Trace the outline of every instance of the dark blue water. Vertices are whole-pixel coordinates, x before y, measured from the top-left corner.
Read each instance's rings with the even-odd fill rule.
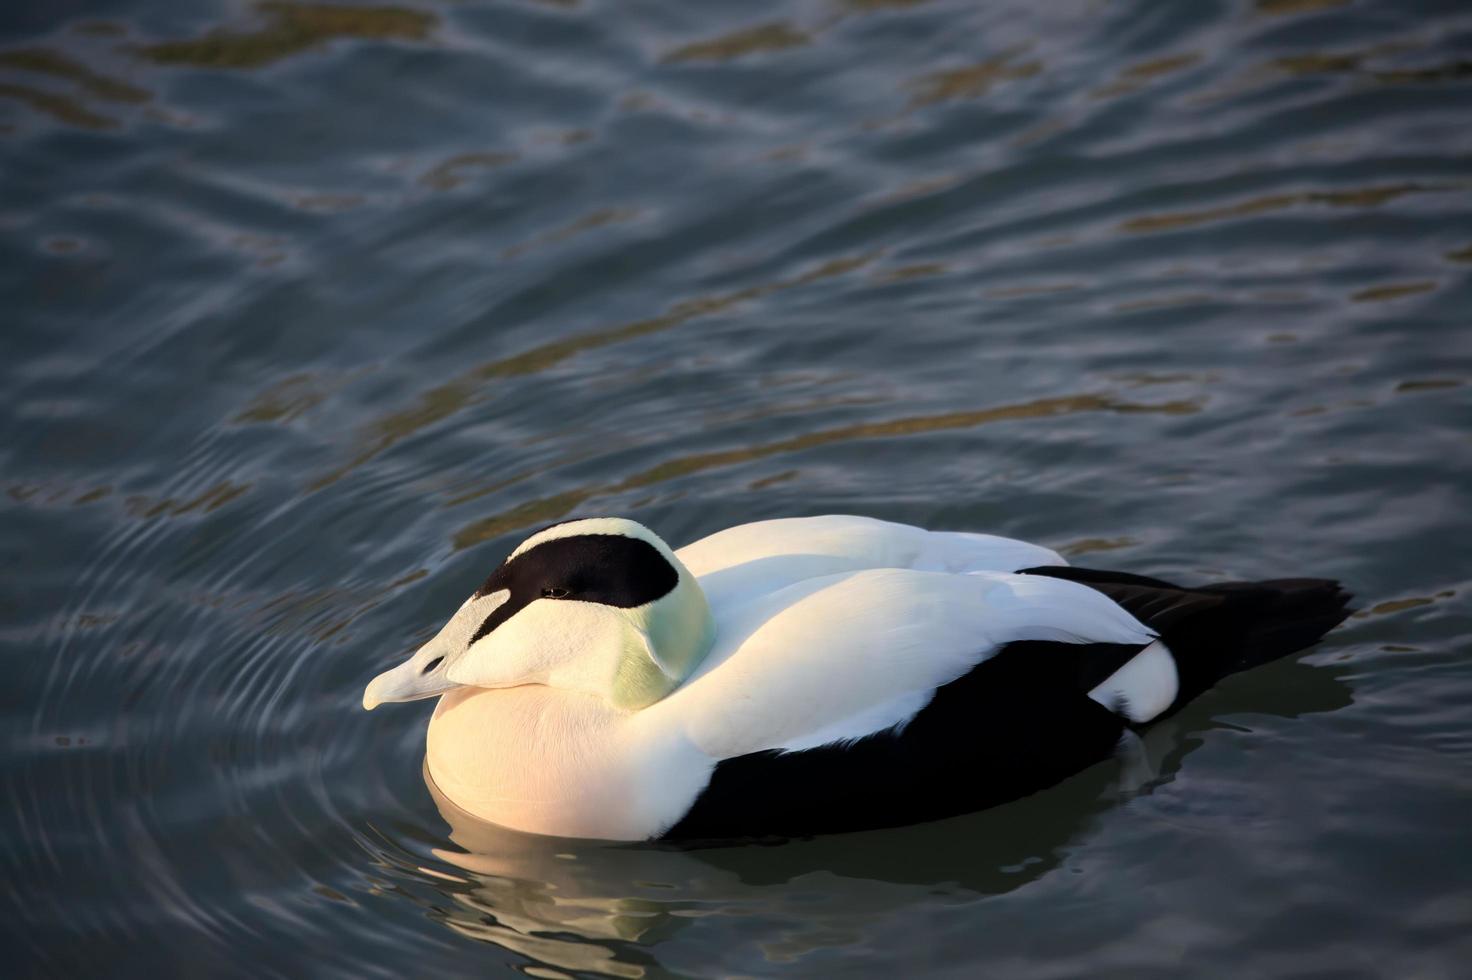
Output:
[[[0,691],[4,974],[14,976],[874,976],[1465,976],[1472,943],[1472,17],[1464,3],[1274,0],[1181,4],[812,0],[788,3],[428,2],[382,6],[71,0],[0,12]],[[1059,547],[1078,561],[1189,581],[1310,574],[1344,578],[1363,610],[1312,652],[1230,680],[1148,736],[1156,777],[1140,785],[1110,763],[1013,806],[929,826],[760,847],[684,852],[535,840],[447,823],[419,774],[427,704],[363,714],[361,686],[432,632],[528,529],[569,515],[628,514],[678,544],[739,521],[829,511],[1009,534]]]

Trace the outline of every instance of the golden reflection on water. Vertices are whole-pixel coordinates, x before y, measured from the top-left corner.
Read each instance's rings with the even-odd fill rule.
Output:
[[[604,207],[595,210],[559,228],[542,233],[526,241],[508,247],[501,252],[502,259],[514,258],[537,248],[562,242],[588,231],[614,224],[625,223],[637,217],[640,212],[633,208]]]
[[[351,6],[270,1],[257,4],[255,9],[265,16],[265,23],[254,29],[217,29],[195,39],[167,41],[135,47],[137,54],[159,64],[222,68],[257,68],[340,39],[425,40],[438,22],[436,15],[420,10],[386,6]]]
[[[1126,94],[1136,91],[1153,80],[1193,67],[1202,60],[1199,52],[1189,52],[1182,54],[1162,57],[1139,63],[1123,69],[1113,81],[1098,89],[1093,93],[1096,98],[1103,98]]]
[[[593,138],[594,134],[591,130],[584,128],[573,128],[569,129],[551,129],[537,131],[532,138],[534,143],[545,145],[550,144],[565,146],[572,146],[589,141]]]
[[[691,43],[677,48],[665,54],[660,60],[667,64],[704,61],[727,61],[750,54],[777,51],[810,44],[812,36],[784,21],[765,24],[731,33],[709,40]]]
[[[1264,213],[1283,210],[1302,205],[1319,205],[1334,207],[1372,208],[1406,195],[1454,190],[1456,185],[1432,185],[1408,182],[1397,184],[1347,190],[1302,192],[1267,195],[1225,205],[1197,210],[1160,213],[1127,219],[1118,225],[1119,230],[1131,233],[1151,233],[1185,228]]]
[[[1090,412],[1189,414],[1201,410],[1199,401],[1182,400],[1151,404],[1122,401],[1105,393],[1050,398],[1019,404],[855,424],[812,432],[763,444],[727,450],[712,451],[666,460],[616,483],[570,490],[538,500],[526,501],[506,511],[471,522],[455,533],[452,544],[458,551],[515,530],[560,519],[591,497],[645,488],[696,473],[818,447],[866,439],[895,437],[969,428],[993,422],[1051,417]]]
[[[1143,387],[1156,385],[1189,383],[1200,384],[1214,383],[1220,380],[1220,376],[1214,372],[1197,373],[1193,372],[1125,372],[1111,375],[1111,379],[1133,387]]]
[[[1418,596],[1382,601],[1368,608],[1359,610],[1353,613],[1351,618],[1360,619],[1385,615],[1390,615],[1432,605],[1441,600],[1455,598],[1457,592],[1452,589],[1444,589],[1431,596]]]
[[[439,190],[452,190],[468,180],[473,172],[492,170],[519,160],[519,155],[512,152],[473,152],[456,155],[438,164],[419,178],[420,184]]]
[[[1140,544],[1139,539],[1127,536],[1110,538],[1092,537],[1077,540],[1063,545],[1058,548],[1059,553],[1071,559],[1087,554],[1125,549]]]
[[[695,62],[726,62],[754,54],[771,53],[811,45],[820,34],[836,24],[848,14],[865,15],[888,9],[896,10],[918,6],[930,0],[838,0],[837,9],[822,18],[810,28],[797,27],[789,21],[774,21],[738,30],[705,40],[688,43],[668,51],[660,58],[661,64],[677,64]]]
[[[1401,381],[1395,387],[1395,392],[1406,392],[1441,389],[1459,387],[1464,383],[1460,380],[1445,378],[1432,378]]]
[[[109,484],[79,489],[71,484],[49,481],[45,482],[12,482],[4,485],[4,494],[17,503],[35,506],[55,506],[65,504],[76,506],[93,503],[106,498],[112,494],[114,488]]]
[[[60,52],[44,48],[25,48],[0,52],[0,68],[12,69],[50,75],[74,82],[91,95],[102,100],[121,103],[143,103],[153,98],[150,92],[95,71]]]
[[[71,97],[18,84],[0,82],[0,98],[11,99],[28,105],[34,110],[61,122],[88,129],[109,129],[118,126],[118,120],[94,112]]]
[[[152,100],[153,93],[90,68],[71,56],[50,48],[28,47],[0,51],[0,71],[47,76],[73,83],[83,95],[105,102],[121,105],[141,105]],[[103,130],[117,128],[120,120],[95,110],[75,95],[18,82],[0,82],[0,98],[24,103],[34,110],[59,122],[86,129]]]
[[[1257,11],[1263,14],[1273,16],[1287,15],[1317,11],[1345,5],[1351,0],[1256,0],[1255,7]]]
[[[321,403],[331,392],[334,386],[328,385],[317,375],[311,372],[302,372],[283,378],[255,396],[247,406],[239,411],[230,421],[238,424],[257,423],[285,423],[293,421]]]
[[[299,194],[290,198],[290,204],[304,211],[331,214],[349,211],[362,206],[367,201],[364,196],[356,194],[327,193],[317,193]]]
[[[101,500],[111,495],[113,488],[109,485],[103,485],[83,492],[74,500],[74,505],[83,505]]]
[[[1407,45],[1397,43],[1381,45],[1367,50],[1336,53],[1311,53],[1280,57],[1265,65],[1267,70],[1297,76],[1356,73],[1383,84],[1394,85],[1431,84],[1448,81],[1453,81],[1472,76],[1472,61],[1460,60],[1419,68],[1383,69],[1366,69],[1363,64],[1371,57],[1401,52],[1407,49]]]
[[[875,207],[895,204],[940,193],[957,185],[963,178],[958,174],[940,174],[906,182],[897,188],[872,199]]]
[[[499,492],[555,467],[573,465],[592,458],[598,454],[595,450],[562,455],[553,463],[539,465],[525,469],[489,483],[458,490],[454,495],[444,501],[443,506],[448,508],[457,506]]]
[[[267,0],[254,6],[265,22],[254,28],[218,28],[196,38],[123,46],[122,51],[161,65],[232,69],[261,67],[339,39],[424,41],[439,21],[434,14],[409,8],[295,3],[282,0]],[[0,70],[43,75],[71,82],[87,97],[118,105],[143,105],[154,99],[151,91],[94,70],[71,55],[50,48],[32,47],[0,51]],[[59,122],[86,129],[104,130],[119,127],[119,120],[89,107],[77,96],[18,82],[0,82],[0,98],[20,102]],[[72,26],[71,33],[91,37],[109,37],[125,34],[123,26],[109,22],[82,21]],[[149,118],[178,125],[180,120],[162,111],[149,111]]]
[[[258,68],[340,39],[425,41],[440,21],[433,13],[390,6],[349,6],[268,0],[254,7],[265,22],[255,28],[216,28],[201,37],[126,46],[120,50],[160,65],[200,68]],[[23,72],[71,81],[85,97],[113,104],[145,104],[153,101],[150,91],[88,67],[71,55],[41,46],[0,52],[0,71]],[[64,124],[84,129],[114,129],[120,121],[85,104],[78,96],[18,82],[4,81],[0,83],[0,98],[19,102]],[[73,25],[70,32],[85,37],[116,37],[126,30],[113,22],[86,21]],[[177,126],[182,122],[162,110],[149,110],[149,118]]]
[[[1112,308],[1114,312],[1124,314],[1153,311],[1184,306],[1194,306],[1205,305],[1219,301],[1218,297],[1205,293],[1173,293],[1148,296],[1134,300],[1117,303]]]
[[[1418,281],[1408,283],[1388,284],[1362,289],[1352,294],[1350,298],[1355,302],[1382,302],[1433,291],[1437,284],[1432,281]]]
[[[988,299],[999,300],[1021,299],[1067,293],[1085,288],[1085,284],[1080,282],[1066,282],[1028,284],[1004,287],[991,287],[984,291],[983,296]]]
[[[174,517],[196,512],[210,513],[250,491],[251,483],[234,483],[228,480],[222,480],[192,497],[183,500],[173,497],[156,498],[143,495],[133,495],[126,498],[125,505],[129,513],[138,518],[147,519],[162,516]]]
[[[1371,73],[1376,80],[1388,84],[1425,84],[1459,80],[1472,77],[1472,61],[1460,60],[1427,68],[1382,70]]]
[[[1197,51],[1163,57],[1135,64],[1125,69],[1121,74],[1121,79],[1150,79],[1174,73],[1199,63],[1202,57]]]
[[[314,492],[333,483],[402,440],[475,404],[484,385],[494,379],[538,373],[578,354],[671,329],[697,318],[721,312],[750,300],[845,274],[871,263],[879,253],[873,252],[826,261],[796,276],[725,293],[678,302],[662,315],[551,342],[513,356],[482,364],[450,382],[423,393],[417,406],[386,415],[368,426],[368,444],[349,463],[315,480],[307,489]]]
[[[1461,59],[1427,66],[1406,68],[1374,68],[1366,66],[1369,61],[1414,53],[1419,45],[1413,40],[1396,39],[1356,50],[1331,52],[1313,51],[1279,56],[1240,71],[1236,77],[1190,97],[1194,105],[1203,106],[1245,96],[1286,77],[1311,79],[1323,76],[1352,76],[1362,80],[1390,86],[1425,85],[1459,81],[1472,76],[1472,60]]]
[[[917,263],[896,267],[892,269],[876,272],[873,277],[876,281],[887,284],[932,277],[942,275],[948,271],[947,263],[935,262],[929,263]]]
[[[913,92],[910,104],[912,108],[951,100],[980,98],[1001,82],[1030,78],[1042,72],[1042,64],[1039,60],[1014,61],[1023,49],[1014,50],[971,66],[929,73],[911,80],[907,85]]]
[[[1310,53],[1279,57],[1270,62],[1268,68],[1291,75],[1307,75],[1356,71],[1366,54],[1362,53]]]

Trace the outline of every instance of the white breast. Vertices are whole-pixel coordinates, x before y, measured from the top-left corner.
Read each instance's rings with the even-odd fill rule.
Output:
[[[631,840],[644,838],[676,821],[707,782],[715,761],[692,750],[687,743],[627,724],[629,717],[593,696],[532,685],[501,690],[462,688],[442,696],[432,718],[427,739],[427,766],[437,788],[469,813],[510,829],[557,836]]]

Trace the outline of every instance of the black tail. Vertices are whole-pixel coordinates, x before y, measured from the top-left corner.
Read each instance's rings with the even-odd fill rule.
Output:
[[[1063,566],[1040,566],[1023,572],[1080,582],[1108,596],[1157,632],[1173,653],[1180,678],[1180,694],[1167,712],[1172,712],[1227,675],[1263,664],[1310,646],[1351,614],[1347,604],[1351,597],[1336,581],[1324,579],[1285,579],[1256,582],[1231,582],[1186,589],[1155,579],[1124,573]]]

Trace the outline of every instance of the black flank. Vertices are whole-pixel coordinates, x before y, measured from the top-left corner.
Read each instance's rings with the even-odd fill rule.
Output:
[[[904,727],[799,752],[764,751],[722,761],[689,811],[662,836],[687,840],[800,836],[893,826],[941,818],[1004,803],[1043,789],[1111,756],[1128,722],[1086,694],[1139,651],[1142,646],[1029,641],[1010,644],[960,678],[939,688],[930,702]],[[1125,573],[1050,566],[1025,571],[1079,582],[1104,593],[1160,634],[1176,659],[1182,690],[1167,715],[1225,675],[1284,656],[1311,644],[1348,615],[1347,595],[1335,581],[1294,579],[1181,588],[1156,579]]]
[[[1350,615],[1349,596],[1337,581],[1311,578],[1221,583],[1188,589],[1139,575],[1064,566],[1043,566],[1023,572],[1080,582],[1103,593],[1157,632],[1174,656],[1180,679],[1180,694],[1162,717],[1169,715],[1226,676],[1274,660],[1311,645]]]
[[[716,839],[738,837],[791,837],[904,825],[977,810],[1029,795],[1109,757],[1125,728],[1123,720],[1085,695],[1087,691],[1141,649],[1134,645],[1064,643],[1028,641],[1010,644],[960,678],[939,688],[930,703],[899,731],[892,729],[849,742],[789,753],[766,751],[721,761],[689,812],[663,835],[667,839]]]

